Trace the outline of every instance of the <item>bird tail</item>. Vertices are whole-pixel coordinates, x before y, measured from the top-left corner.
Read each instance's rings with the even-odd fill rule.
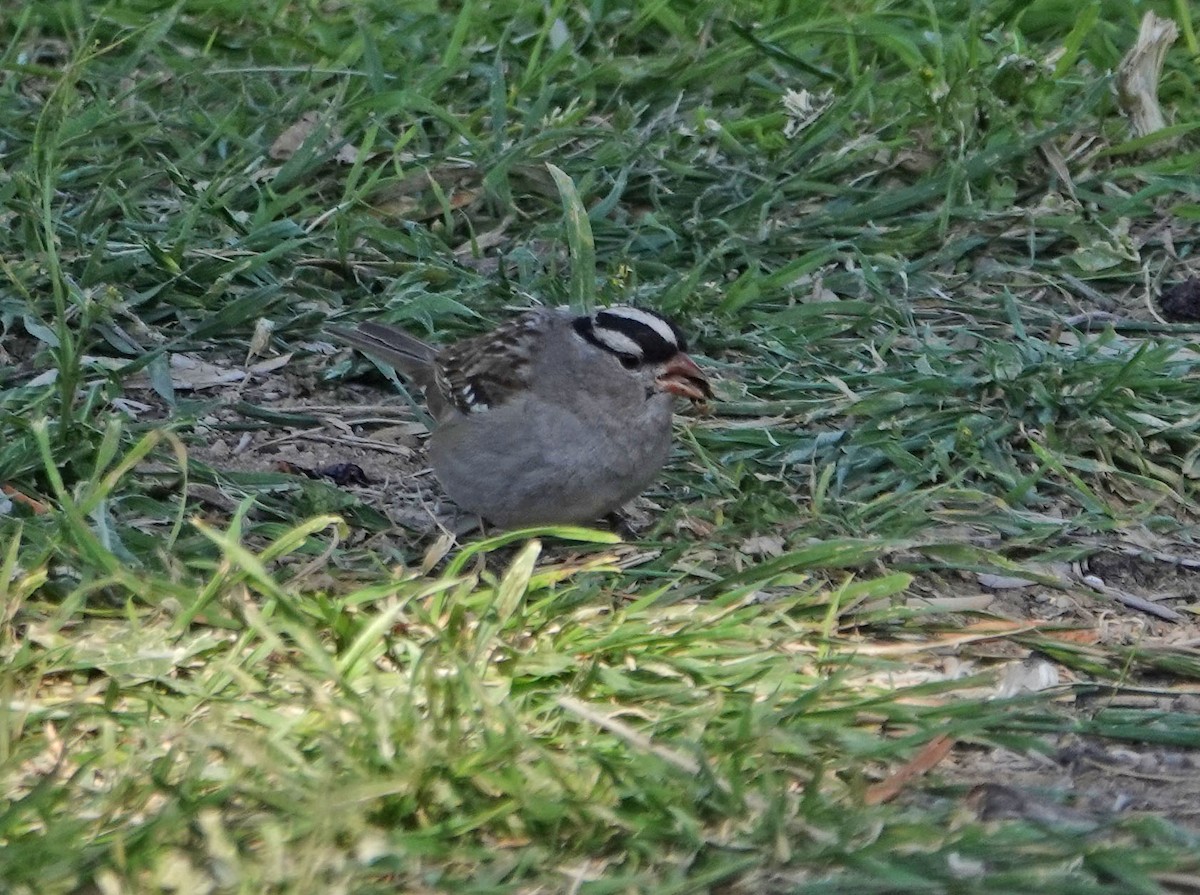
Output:
[[[371,322],[362,322],[353,330],[329,326],[328,332],[340,340],[390,365],[420,385],[427,385],[438,350],[433,346],[397,327]]]

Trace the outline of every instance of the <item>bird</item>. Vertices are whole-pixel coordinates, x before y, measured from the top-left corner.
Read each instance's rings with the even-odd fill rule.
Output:
[[[582,314],[563,308],[535,308],[508,320],[489,332],[438,348],[400,328],[376,322],[362,322],[354,329],[329,327],[330,335],[391,366],[422,390],[433,424],[428,446],[429,462],[444,491],[459,507],[503,529],[591,523],[613,512],[641,493],[654,481],[669,457],[676,397],[702,405],[714,396],[708,377],[688,354],[685,336],[673,320],[656,312],[632,306],[612,306]]]

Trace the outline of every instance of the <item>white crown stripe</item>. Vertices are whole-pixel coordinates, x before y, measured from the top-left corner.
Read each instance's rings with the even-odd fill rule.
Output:
[[[624,318],[641,324],[653,330],[669,345],[677,344],[676,337],[669,324],[660,317],[654,314],[637,308],[626,307],[603,308],[602,313]]]
[[[641,358],[644,354],[642,346],[633,339],[615,330],[599,326],[593,330],[594,337],[612,351],[618,354],[629,355],[636,358]]]

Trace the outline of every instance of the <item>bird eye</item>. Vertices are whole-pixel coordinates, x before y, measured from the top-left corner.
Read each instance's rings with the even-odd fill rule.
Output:
[[[637,368],[640,364],[640,359],[634,355],[626,354],[622,354],[618,356],[620,362],[625,369],[631,370]]]

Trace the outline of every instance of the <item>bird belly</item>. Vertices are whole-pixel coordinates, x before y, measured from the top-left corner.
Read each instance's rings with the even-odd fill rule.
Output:
[[[486,416],[436,430],[430,441],[430,458],[435,473],[450,498],[461,507],[507,529],[540,524],[574,524],[592,522],[641,493],[657,476],[669,453],[671,433],[670,402],[662,406],[647,406],[643,416],[601,423],[580,414],[541,407],[535,414],[518,405],[486,411]]]

